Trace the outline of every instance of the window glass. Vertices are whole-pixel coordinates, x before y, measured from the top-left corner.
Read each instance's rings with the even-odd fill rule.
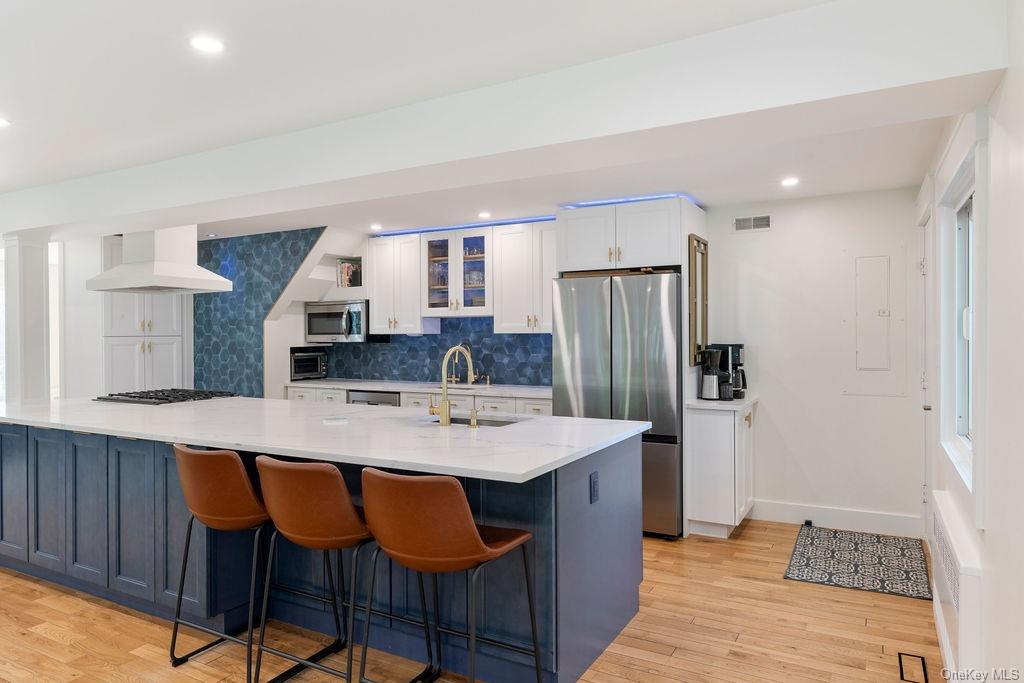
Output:
[[[973,195],[964,204],[957,213],[955,252],[955,294],[954,298],[955,344],[955,367],[956,433],[970,441],[973,430],[973,311],[974,295],[973,278],[974,244]]]

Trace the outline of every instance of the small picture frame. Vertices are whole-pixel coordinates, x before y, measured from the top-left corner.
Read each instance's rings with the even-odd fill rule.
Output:
[[[363,275],[361,257],[338,257],[336,261],[336,286],[340,288],[361,287]]]

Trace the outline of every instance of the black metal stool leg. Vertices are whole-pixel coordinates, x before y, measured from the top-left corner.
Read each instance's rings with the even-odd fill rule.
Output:
[[[423,626],[428,662],[424,670],[411,680],[410,683],[432,683],[440,677],[441,671],[439,666],[435,664],[429,622],[429,615],[426,604],[426,597],[422,572],[416,572],[417,576],[420,599],[421,610],[423,619]]]
[[[352,681],[355,629],[355,616],[357,601],[358,579],[359,555],[361,550],[367,543],[361,543],[353,549],[351,584],[351,592],[348,616],[347,634],[350,642],[347,654],[347,660],[346,671],[348,680]]]
[[[256,587],[259,575],[258,571],[261,563],[261,556],[260,552],[262,537],[265,525],[261,525],[256,531],[254,537],[251,576],[249,598],[248,625],[246,645],[246,681],[252,681],[252,656]]]
[[[372,607],[374,595],[376,579],[376,568],[381,550],[379,546],[374,551],[370,564],[370,578],[369,589],[367,597],[366,614],[366,619],[364,627],[363,641],[361,651],[361,658],[359,670],[359,679],[360,683],[366,682],[365,673],[370,629],[372,617]]]
[[[225,638],[220,637],[181,656],[175,656],[177,638],[181,621],[181,612],[186,571],[192,533],[195,520],[194,516],[190,515],[187,529],[176,601],[175,614],[172,627],[172,634],[169,651],[171,667],[176,667],[187,662],[190,658],[224,642]]]
[[[260,672],[264,647],[268,607],[274,555],[275,555],[278,536],[278,531],[276,530],[272,533],[267,559],[262,606],[261,608],[260,629],[256,654],[255,667],[252,680],[256,683],[258,683]]]
[[[520,546],[522,554],[527,595],[531,625],[532,641],[537,683],[541,683],[542,674],[538,640],[538,630],[537,626],[535,604],[527,548],[525,543]]]
[[[438,576],[435,572],[431,574],[433,594],[434,626],[435,647],[437,654],[437,664],[439,673],[443,671],[443,654],[441,638],[441,626],[439,602]]]
[[[479,575],[485,564],[481,564],[473,569],[471,574],[468,600],[469,644],[468,648],[469,662],[469,679],[470,683],[476,683],[475,667],[476,647],[476,606],[477,580]]]

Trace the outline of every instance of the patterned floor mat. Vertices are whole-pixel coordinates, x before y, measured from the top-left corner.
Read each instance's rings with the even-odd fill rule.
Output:
[[[925,553],[921,539],[831,529],[806,525],[801,528],[784,578],[793,580],[931,600],[932,596]]]

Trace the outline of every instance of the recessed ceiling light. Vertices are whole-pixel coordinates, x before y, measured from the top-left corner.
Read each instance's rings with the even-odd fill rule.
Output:
[[[211,54],[220,53],[224,51],[224,45],[222,41],[215,37],[207,35],[198,35],[191,38],[190,43],[193,48],[198,51]]]
[[[207,236],[209,238],[213,238],[217,237],[217,234],[215,233],[208,233]]]
[[[781,184],[784,187],[792,187],[798,185],[800,181],[798,177],[792,176],[782,179]]]
[[[371,231],[379,231],[382,229],[382,225],[377,223],[375,223],[370,226]]]
[[[8,127],[11,125],[10,121],[6,120],[7,119],[0,118],[0,128]]]
[[[491,217],[491,213],[487,211],[482,211],[478,213],[478,217],[481,219],[487,219]]]

